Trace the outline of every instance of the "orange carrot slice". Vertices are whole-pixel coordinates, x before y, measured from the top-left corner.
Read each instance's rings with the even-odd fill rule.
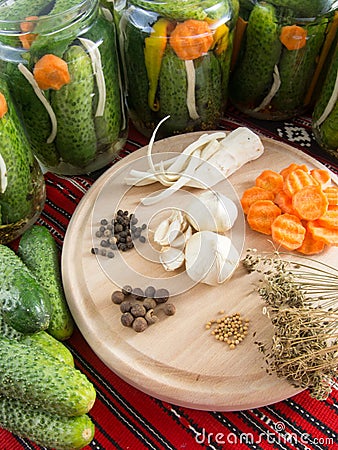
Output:
[[[295,163],[291,163],[289,166],[281,170],[280,173],[283,177],[284,178],[291,172],[297,169],[300,169],[306,172],[308,172],[308,169],[306,165],[300,165]]]
[[[60,58],[52,54],[45,54],[41,59],[37,61],[33,70],[33,74],[36,81],[40,88],[44,90],[49,89],[59,90],[61,87],[70,82],[70,75],[68,69],[67,63]]]
[[[338,231],[338,209],[332,209],[334,210],[329,210],[324,213],[318,220],[318,224],[321,226],[328,228],[336,228]]]
[[[331,179],[330,174],[327,170],[315,168],[310,171],[311,176],[322,185],[324,185],[331,181],[329,180]]]
[[[255,185],[264,189],[271,191],[275,194],[283,188],[283,176],[277,172],[268,169],[266,170],[265,170],[257,177],[255,181]]]
[[[267,235],[271,235],[271,226],[273,222],[281,213],[281,209],[270,200],[258,200],[251,205],[248,212],[247,216],[247,220],[250,227],[254,230],[262,233]]]
[[[301,246],[305,237],[306,232],[305,228],[298,217],[290,214],[282,214],[276,218],[272,224],[271,229],[273,241],[288,250],[295,250]]]
[[[171,34],[169,41],[171,46],[179,58],[183,60],[192,60],[198,58],[208,51],[213,44],[213,36],[212,31],[206,21],[191,19],[186,20],[186,21],[179,23]]]
[[[308,224],[308,228],[312,235],[314,239],[319,240],[324,242],[325,244],[330,245],[338,246],[338,229],[322,227],[318,222],[319,221],[309,221]]]
[[[283,26],[281,30],[280,40],[285,47],[289,50],[298,50],[306,45],[307,37],[307,31],[306,29],[296,25],[292,25],[288,26]]]
[[[301,246],[297,248],[297,252],[299,252],[306,255],[312,255],[317,254],[322,252],[326,246],[326,244],[322,241],[315,239],[312,234],[309,230],[307,230],[305,236],[305,237]]]
[[[292,198],[288,195],[282,190],[275,195],[274,201],[279,208],[281,209],[282,213],[287,213],[296,215],[292,204]]]
[[[271,192],[257,186],[253,186],[253,187],[246,189],[243,194],[241,199],[241,203],[243,210],[244,213],[247,214],[251,205],[256,201],[259,200],[274,200],[274,194]]]
[[[338,205],[338,187],[336,186],[331,186],[329,187],[328,187],[323,191],[326,196],[328,200],[329,205]]]
[[[321,189],[315,186],[306,186],[294,194],[292,198],[292,205],[297,214],[301,219],[308,220],[315,220],[320,218],[327,211],[328,203],[327,198]]]
[[[8,112],[8,108],[6,99],[4,95],[0,92],[0,118],[3,118],[6,113]]]
[[[27,34],[18,35],[24,49],[28,49],[30,48],[32,43],[36,38],[37,34],[31,33],[34,29],[36,25],[36,20],[40,17],[36,16],[29,16],[25,18],[25,21],[21,22],[20,27],[21,31]]]
[[[295,169],[286,176],[284,180],[283,188],[286,193],[292,197],[295,193],[307,186],[314,186],[318,183],[313,179],[309,173],[301,169]]]

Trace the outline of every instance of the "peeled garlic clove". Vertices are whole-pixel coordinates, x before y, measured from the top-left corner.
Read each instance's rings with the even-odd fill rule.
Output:
[[[186,232],[180,232],[176,238],[170,242],[170,246],[173,247],[183,250],[184,250],[187,240],[191,237],[192,233],[192,228],[189,224],[188,226],[185,231]]]
[[[162,245],[167,245],[167,236],[170,224],[170,223],[169,219],[164,219],[166,220],[161,221],[159,225],[157,227],[154,233],[154,241],[159,244]]]
[[[202,231],[214,231],[220,233],[222,233],[230,229],[233,225],[238,215],[238,210],[234,202],[222,193],[208,190],[193,199],[186,209],[186,217],[195,230]]]
[[[202,231],[194,234],[187,242],[185,252],[185,265],[188,276],[195,282],[201,282],[210,285],[217,285],[222,283],[229,278],[230,278],[238,264],[240,256],[228,237],[209,231]]]
[[[185,257],[183,251],[179,249],[172,247],[164,247],[161,251],[159,258],[161,263],[165,269],[165,270],[170,271],[176,270],[177,269],[182,266],[185,260]]]

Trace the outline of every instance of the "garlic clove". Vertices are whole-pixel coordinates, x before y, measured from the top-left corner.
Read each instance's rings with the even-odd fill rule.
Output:
[[[173,247],[183,250],[184,250],[187,240],[191,237],[192,233],[192,228],[189,224],[184,232],[181,231],[181,232],[177,235],[175,239],[170,242],[170,246]]]
[[[168,271],[172,271],[177,269],[182,266],[185,260],[185,257],[183,251],[177,248],[171,247],[163,247],[160,253],[159,259],[164,268]]]
[[[160,222],[160,223],[155,230],[154,235],[154,241],[159,244],[162,245],[166,245],[168,232],[170,224],[170,219],[166,219]]]
[[[185,265],[188,276],[195,282],[201,282],[210,285],[217,285],[222,283],[229,278],[230,278],[238,264],[240,256],[228,237],[209,231],[203,231],[193,234],[187,242],[185,252]]]
[[[233,201],[223,194],[215,191],[208,190],[195,197],[186,208],[186,219],[196,231],[214,231],[220,233],[227,231],[234,225],[238,215],[238,211],[237,207]]]

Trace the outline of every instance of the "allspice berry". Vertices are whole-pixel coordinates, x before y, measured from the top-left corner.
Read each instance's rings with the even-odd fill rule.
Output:
[[[132,324],[132,328],[137,332],[142,332],[146,330],[148,326],[148,324],[145,318],[143,317],[138,317],[136,318],[135,318]]]
[[[125,295],[120,291],[114,291],[112,294],[111,298],[113,303],[116,304],[120,304],[124,301],[125,297]]]
[[[176,308],[174,304],[172,303],[166,303],[163,309],[165,313],[167,316],[171,316],[175,314],[176,312]]]
[[[126,312],[121,315],[121,322],[123,326],[130,327],[132,326],[134,319],[133,315],[131,313],[127,312]]]

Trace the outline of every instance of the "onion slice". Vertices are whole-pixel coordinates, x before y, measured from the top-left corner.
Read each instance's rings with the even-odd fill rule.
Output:
[[[193,60],[185,60],[185,64],[187,77],[187,101],[186,99],[187,106],[189,113],[190,118],[194,120],[196,120],[200,117],[196,109],[195,92],[195,71],[194,64]]]
[[[44,92],[39,87],[33,75],[26,66],[19,62],[18,67],[19,70],[31,85],[35,93],[45,108],[49,115],[51,121],[52,129],[51,133],[46,142],[49,144],[53,142],[56,136],[57,132],[57,121],[56,116],[50,104],[46,98]]]
[[[3,194],[6,190],[8,182],[7,173],[7,169],[6,164],[0,152],[0,174],[1,178],[0,179],[1,183],[0,185],[1,187],[0,192]]]
[[[337,101],[338,97],[338,71],[337,73],[336,80],[332,94],[322,114],[318,120],[316,121],[315,126],[320,126],[326,119],[332,111]]]

